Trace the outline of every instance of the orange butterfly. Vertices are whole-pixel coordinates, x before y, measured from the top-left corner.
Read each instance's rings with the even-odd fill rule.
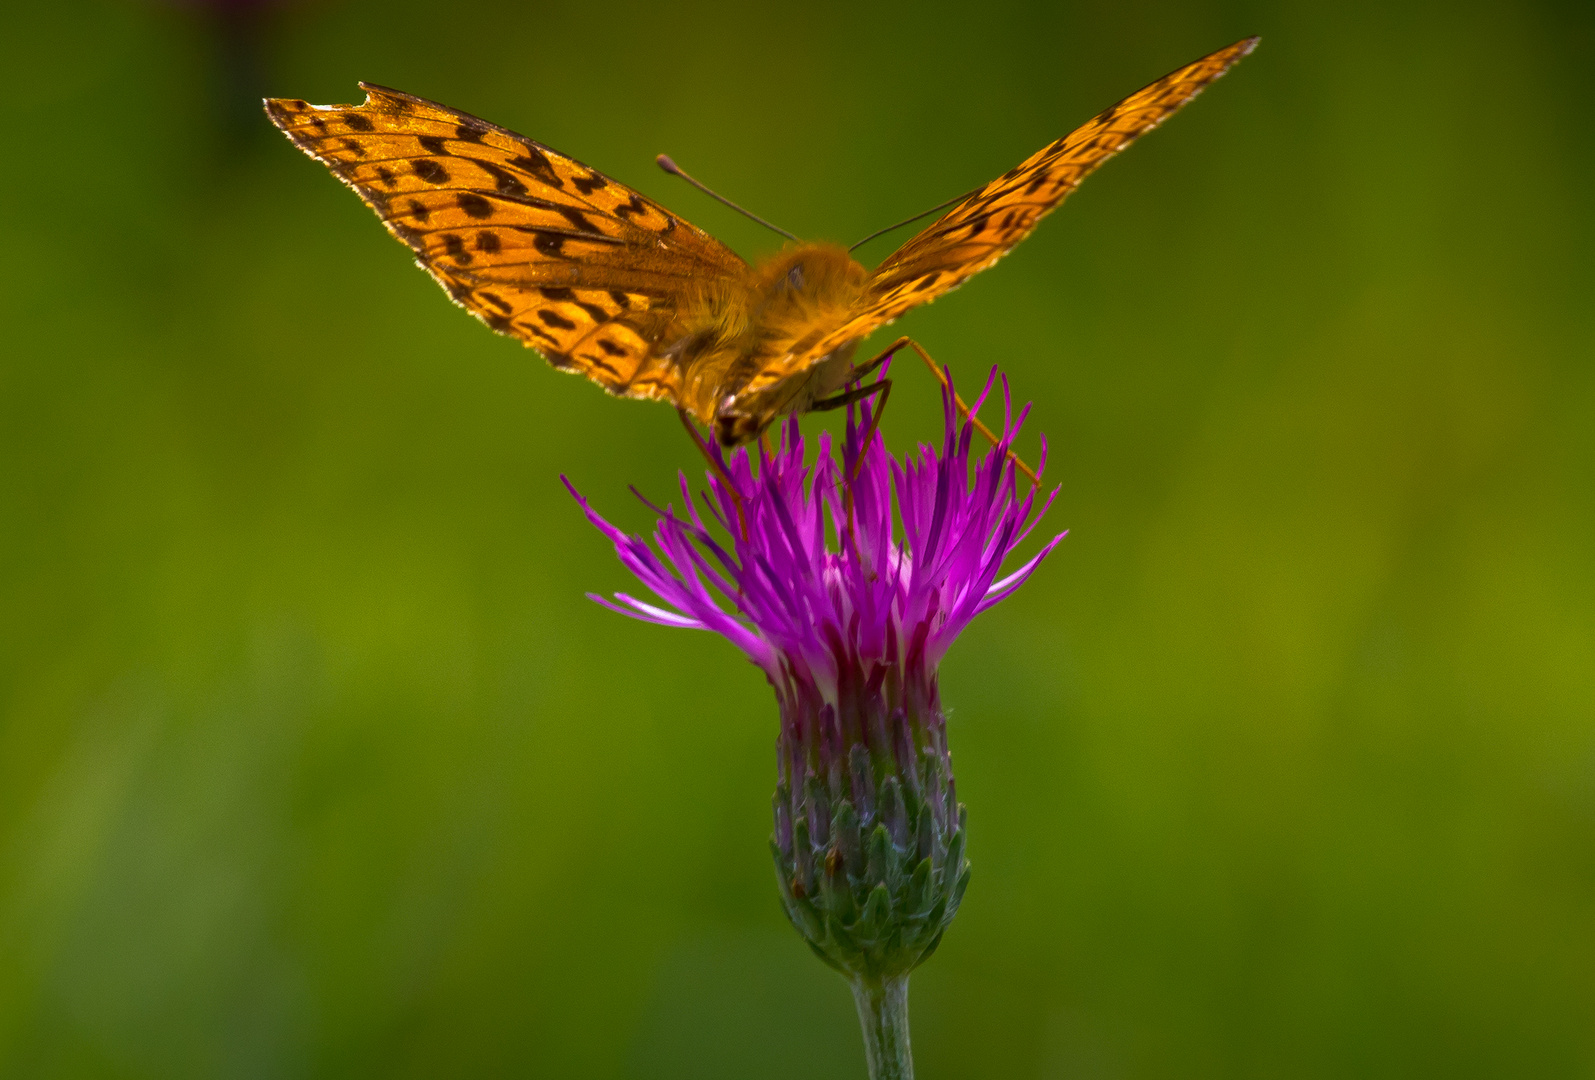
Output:
[[[539,350],[555,368],[579,372],[617,396],[666,400],[704,425],[728,448],[750,440],[782,414],[834,407],[890,385],[885,380],[851,393],[835,393],[870,372],[907,338],[867,365],[850,365],[860,340],[992,264],[1032,231],[1092,170],[1178,110],[1256,45],[1255,36],[1219,50],[1138,91],[990,183],[958,199],[946,213],[869,272],[838,244],[798,243],[752,267],[711,236],[622,184],[531,139],[430,101],[367,83],[364,105],[314,106],[297,99],[267,99],[266,114],[292,141],[354,189],[453,299],[494,329]]]

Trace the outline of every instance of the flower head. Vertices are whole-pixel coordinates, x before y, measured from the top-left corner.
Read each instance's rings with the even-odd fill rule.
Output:
[[[708,512],[730,540],[717,540],[696,507],[685,474],[679,478],[685,516],[665,508],[654,530],[654,546],[609,524],[571,487],[589,520],[612,541],[621,560],[665,607],[623,594],[597,601],[630,616],[666,625],[720,632],[762,668],[778,690],[791,678],[810,680],[828,701],[849,669],[872,670],[882,665],[933,673],[951,643],[973,618],[1015,591],[1063,537],[1056,535],[1033,557],[1003,577],[1001,566],[1039,521],[1033,489],[1021,495],[1009,450],[1029,408],[1012,418],[1004,380],[1005,434],[970,470],[974,427],[959,420],[951,387],[944,392],[945,431],[940,449],[924,446],[899,461],[887,452],[865,404],[848,422],[838,463],[828,433],[821,433],[815,465],[805,465],[805,444],[794,417],[774,453],[761,452],[757,473],[746,448],[721,461],[721,475],[709,474]],[[996,380],[995,368],[973,410],[977,412]]]
[[[717,459],[704,503],[726,540],[717,539],[681,477],[683,513],[659,508],[652,545],[611,525],[571,488],[589,519],[613,542],[620,558],[659,603],[620,593],[599,603],[648,622],[720,632],[763,669],[777,694],[781,714],[773,850],[788,916],[820,956],[862,985],[901,977],[932,953],[960,903],[970,872],[964,853],[964,808],[957,802],[936,671],[949,646],[973,617],[1013,593],[1063,538],[1055,535],[1032,557],[1004,576],[1003,563],[1039,522],[1034,488],[1020,494],[1011,445],[1026,416],[1014,417],[1004,380],[1004,430],[996,445],[972,462],[975,424],[960,418],[949,378],[943,392],[944,432],[940,448],[925,446],[899,460],[887,453],[867,405],[850,411],[838,461],[826,433],[811,467],[795,419],[773,452],[760,451],[757,471],[747,449]],[[995,369],[971,412],[977,411],[996,383]]]

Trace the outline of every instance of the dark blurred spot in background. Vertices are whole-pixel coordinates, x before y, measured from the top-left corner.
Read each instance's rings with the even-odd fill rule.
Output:
[[[266,143],[260,123],[262,99],[282,94],[273,92],[274,56],[282,51],[282,33],[290,14],[301,17],[316,4],[302,0],[173,0],[172,7],[194,22],[203,51],[207,78],[206,99],[213,113],[212,121],[219,150],[227,157],[252,144]]]

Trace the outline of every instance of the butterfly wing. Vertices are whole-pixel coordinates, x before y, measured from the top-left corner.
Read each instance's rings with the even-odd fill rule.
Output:
[[[745,280],[748,265],[718,241],[626,186],[533,140],[445,106],[376,85],[361,83],[368,96],[362,106],[317,106],[295,99],[267,99],[266,114],[294,143],[353,188],[454,300],[496,331],[519,338],[559,368],[581,372],[613,394],[677,401],[680,373],[662,350],[677,334],[682,306],[713,282]]]
[[[791,372],[802,370],[843,345],[890,323],[909,310],[955,288],[972,275],[992,265],[1020,241],[1097,167],[1172,115],[1257,45],[1255,36],[1215,52],[1164,77],[1109,108],[1068,135],[1052,143],[1009,172],[967,196],[877,267],[848,317],[840,326],[784,358]]]

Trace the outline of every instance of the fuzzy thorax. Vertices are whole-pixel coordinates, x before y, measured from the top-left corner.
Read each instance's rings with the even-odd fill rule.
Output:
[[[835,390],[845,377],[853,350],[852,344],[810,365],[786,371],[780,365],[843,323],[864,286],[868,273],[837,244],[807,243],[790,247],[758,265],[744,284],[716,283],[689,308],[699,313],[683,339],[672,346],[684,370],[682,404],[705,424],[713,425],[718,440],[728,448],[748,441],[781,415],[808,410],[814,401]]]

